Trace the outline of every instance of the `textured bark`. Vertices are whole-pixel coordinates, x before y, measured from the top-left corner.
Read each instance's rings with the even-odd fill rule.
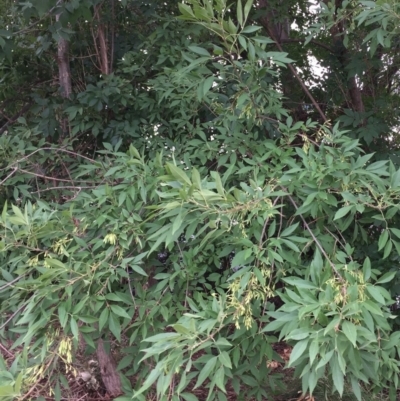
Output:
[[[107,391],[110,396],[115,397],[122,394],[122,389],[121,380],[118,372],[117,371],[116,364],[113,357],[105,351],[103,340],[99,338],[97,346],[97,358],[103,383]]]
[[[100,59],[101,73],[105,75],[109,75],[109,68],[108,51],[105,36],[104,30],[104,26],[102,23],[98,28],[98,33],[99,51]]]
[[[101,14],[101,10],[102,4],[98,4],[95,8],[94,14],[97,21],[97,30],[96,34],[93,34],[94,42],[98,60],[98,64],[100,71],[103,75],[109,75],[112,71],[112,61],[114,32],[111,28],[111,34],[112,38],[111,49],[109,49],[107,38],[107,33],[108,29],[102,21]],[[111,6],[111,12],[114,13],[114,5],[112,1]]]
[[[58,57],[59,81],[62,97],[69,98],[72,92],[71,75],[69,61],[69,46],[68,42],[64,39],[60,38],[58,45]],[[60,17],[60,14],[57,14],[56,19],[58,21]]]
[[[69,60],[69,46],[68,42],[64,38],[60,38],[58,42],[58,52],[57,57],[59,77],[59,83],[61,92],[61,96],[67,99],[71,97],[72,89],[71,76]],[[62,136],[67,136],[69,132],[69,126],[67,118],[62,118],[61,123]],[[56,21],[59,21],[60,17],[60,14],[56,14]],[[63,0],[60,0],[59,4],[62,4]]]
[[[355,77],[353,77],[348,80],[348,87],[352,105],[353,109],[354,110],[360,113],[364,113],[365,111],[361,90],[358,86]]]

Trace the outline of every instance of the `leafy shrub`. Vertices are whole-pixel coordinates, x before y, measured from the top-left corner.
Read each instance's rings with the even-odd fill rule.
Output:
[[[283,340],[293,347],[289,364],[302,381],[303,392],[313,392],[320,378],[326,377],[341,396],[347,383],[360,401],[363,385],[378,391],[388,388],[393,400],[398,386],[399,359],[397,322],[390,309],[399,287],[398,266],[400,247],[399,212],[400,172],[391,161],[379,160],[363,151],[359,141],[337,125],[319,124],[310,119],[295,122],[283,105],[277,77],[290,61],[286,53],[267,51],[272,39],[257,34],[259,27],[245,24],[253,3],[238,4],[236,26],[225,14],[224,2],[217,1],[213,9],[194,0],[180,5],[181,19],[199,24],[172,46],[161,41],[160,67],[146,80],[142,71],[143,55],[129,52],[120,67],[123,74],[139,73],[144,82],[133,87],[126,78],[109,75],[65,103],[73,135],[91,133],[84,147],[79,136],[59,144],[45,142],[43,125],[56,119],[49,111],[38,124],[22,119],[11,135],[1,137],[5,165],[2,171],[0,254],[0,338],[12,341],[14,349],[23,345],[0,392],[11,397],[44,376],[51,377],[57,398],[74,364],[73,357],[80,343],[84,342],[87,354],[93,353],[100,338],[117,342],[120,354],[119,368],[126,397],[142,400],[153,391],[159,399],[195,401],[193,388],[208,386],[208,399],[225,400],[228,386],[244,399],[269,397],[282,383],[280,374],[272,373],[270,361],[279,358],[272,345]],[[220,39],[209,43],[209,30]],[[189,45],[190,32],[197,41]]]
[[[183,393],[193,377],[201,386],[208,378],[211,398],[216,386],[222,395],[230,382],[239,393],[241,383],[252,387],[247,396],[266,397],[265,376],[275,387],[278,378],[269,374],[268,362],[276,357],[270,344],[283,339],[294,346],[289,363],[303,379],[303,391],[312,391],[321,377],[331,376],[336,390],[342,394],[345,378],[352,383],[354,393],[360,396],[359,381],[379,387],[397,387],[398,361],[396,357],[399,333],[393,330],[389,308],[393,297],[385,287],[394,281],[397,270],[382,271],[378,260],[371,261],[364,248],[376,246],[383,259],[397,258],[400,233],[391,223],[396,221],[400,174],[389,162],[368,163],[372,155],[361,155],[357,140],[348,139],[335,127],[332,131],[322,127],[319,147],[307,142],[303,148],[288,146],[295,137],[285,133],[279,141],[266,140],[251,148],[249,140],[243,154],[237,151],[216,171],[201,175],[196,167],[185,171],[173,162],[165,162],[161,152],[155,159],[147,160],[132,146],[126,153],[108,147],[96,164],[81,165],[77,173],[93,180],[100,175],[106,180],[54,209],[50,203],[38,199],[21,207],[4,205],[1,221],[2,230],[1,249],[2,264],[1,301],[3,313],[2,335],[14,339],[14,345],[34,343],[29,351],[33,354],[44,348],[40,363],[44,363],[54,345],[49,339],[59,330],[78,341],[80,332],[89,349],[95,350],[95,340],[109,331],[119,341],[126,335],[130,342],[121,366],[134,365],[125,375],[140,373],[145,382],[137,388],[136,397],[156,382],[159,397],[168,390],[177,374],[181,378],[175,392]],[[141,351],[156,364],[145,369],[137,360]],[[165,249],[172,253],[166,264],[157,262],[157,254]],[[277,293],[284,304],[277,310],[271,299]],[[221,269],[221,261],[230,255],[234,258]],[[173,331],[163,331],[169,324]],[[373,246],[377,234],[380,240]]]

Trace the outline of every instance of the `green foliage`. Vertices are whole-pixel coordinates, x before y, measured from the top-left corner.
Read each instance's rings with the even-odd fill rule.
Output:
[[[133,355],[143,350],[146,358],[154,358],[156,364],[147,377],[146,369],[141,371],[145,380],[135,394],[144,393],[156,380],[159,397],[166,392],[177,374],[181,377],[177,392],[184,392],[191,379],[196,378],[198,387],[209,377],[210,398],[215,395],[214,389],[224,392],[230,378],[238,390],[241,382],[252,387],[249,396],[268,397],[262,384],[268,373],[267,362],[275,357],[271,346],[275,334],[294,346],[289,363],[303,379],[303,392],[313,390],[321,377],[331,375],[336,391],[343,392],[344,377],[351,381],[355,394],[360,394],[359,381],[380,386],[397,386],[398,361],[397,356],[398,333],[393,328],[388,307],[392,297],[385,287],[394,280],[396,270],[382,275],[378,259],[373,266],[369,258],[356,256],[361,248],[371,244],[372,235],[365,230],[371,225],[381,227],[377,246],[383,259],[396,257],[399,244],[398,230],[392,226],[398,209],[396,205],[400,190],[399,173],[393,166],[382,162],[365,164],[371,155],[360,156],[359,144],[337,131],[323,128],[324,138],[317,149],[312,143],[303,149],[287,146],[291,139],[286,133],[280,141],[264,141],[251,148],[252,158],[235,154],[221,166],[221,173],[200,174],[196,168],[185,170],[159,156],[148,161],[134,148],[121,152],[107,145],[96,165],[82,165],[80,174],[101,176],[110,181],[84,191],[54,211],[46,201],[27,202],[23,208],[5,203],[2,215],[2,266],[2,308],[12,314],[13,327],[8,329],[16,344],[29,344],[36,337],[31,353],[46,346],[47,337],[40,334],[59,325],[64,334],[78,340],[79,332],[89,347],[95,348],[95,341],[106,329],[120,342],[122,335],[130,337],[129,358],[123,366],[134,361]],[[168,267],[161,264],[152,271],[154,252],[165,247],[175,252]],[[240,266],[235,273],[218,269],[221,259],[234,250],[233,266]],[[277,292],[285,304],[277,311],[268,299]],[[157,284],[147,291],[143,287],[148,275],[154,275]],[[174,331],[147,337],[161,331],[167,322]],[[129,374],[137,373],[140,365],[136,361]],[[199,350],[207,352],[201,358],[194,358]],[[136,345],[136,338],[143,338],[146,342]],[[269,374],[272,387],[277,378]],[[280,282],[285,285],[284,291],[278,289]],[[188,240],[182,244],[182,233]],[[137,312],[140,319],[132,319]]]
[[[293,347],[288,365],[301,380],[303,393],[313,393],[323,378],[340,397],[349,386],[360,401],[365,387],[375,392],[388,390],[393,400],[399,385],[399,348],[398,319],[390,308],[400,289],[398,269],[400,249],[399,221],[400,171],[396,162],[396,113],[381,101],[396,105],[397,93],[365,96],[365,111],[357,110],[338,90],[329,95],[333,86],[367,74],[356,57],[339,63],[330,59],[325,85],[309,88],[321,103],[328,97],[326,111],[335,124],[315,120],[315,112],[287,79],[288,67],[298,55],[306,84],[311,72],[306,49],[291,51],[276,50],[268,28],[268,17],[250,0],[227,7],[226,1],[204,2],[193,0],[184,3],[124,2],[97,7],[99,2],[81,1],[59,4],[35,2],[9,6],[16,18],[0,36],[3,51],[1,87],[12,84],[4,94],[5,114],[11,113],[0,136],[1,167],[0,186],[0,339],[12,342],[18,356],[10,367],[1,358],[0,395],[12,397],[47,377],[58,399],[75,364],[79,343],[85,342],[87,356],[95,352],[98,339],[110,339],[119,345],[118,365],[126,397],[142,400],[152,393],[157,399],[196,400],[193,389],[207,388],[207,400],[225,400],[228,387],[244,398],[269,399],[283,386],[282,377],[272,369],[271,361],[281,360],[273,345],[281,340]],[[324,40],[339,21],[353,19],[342,45],[350,49],[359,43],[363,56],[377,68],[384,65],[392,75],[388,42],[398,40],[393,6],[362,2],[357,12],[345,1],[335,12],[328,5],[307,21],[308,11],[280,9],[280,19],[298,12],[298,23],[310,31],[296,33],[298,40]],[[77,83],[70,99],[61,98],[54,86],[24,86],[38,73],[49,79],[53,66],[39,67],[53,56],[59,38],[70,39],[71,72]],[[81,49],[95,37],[105,25],[121,33],[105,55],[111,56],[112,73],[100,75],[96,64],[80,58]],[[19,74],[24,58],[30,62],[38,56],[39,68]],[[21,99],[30,103],[28,112],[20,114]],[[43,35],[33,46],[32,34],[36,29]],[[130,17],[138,23],[133,29],[128,22]],[[60,129],[67,123],[68,136]],[[370,152],[371,143],[380,153]]]

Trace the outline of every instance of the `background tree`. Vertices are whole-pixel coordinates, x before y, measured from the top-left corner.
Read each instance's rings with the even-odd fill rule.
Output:
[[[0,332],[3,370],[8,370],[0,396],[29,398],[39,393],[44,379],[56,399],[82,391],[96,391],[98,396],[144,399],[150,393],[159,398],[195,400],[197,388],[207,388],[207,399],[225,400],[229,391],[248,398],[270,398],[283,386],[280,376],[272,369],[277,343],[282,340],[292,348],[289,364],[301,380],[302,393],[314,392],[319,380],[328,377],[340,397],[348,386],[359,400],[364,391],[379,392],[386,388],[394,400],[398,386],[399,354],[395,296],[399,293],[398,265],[400,245],[398,222],[400,177],[397,152],[398,108],[398,4],[347,1],[309,5],[294,1],[227,2],[190,0],[186,2],[69,0],[25,2],[1,2],[0,139],[1,143]],[[101,372],[82,364],[96,358]]]

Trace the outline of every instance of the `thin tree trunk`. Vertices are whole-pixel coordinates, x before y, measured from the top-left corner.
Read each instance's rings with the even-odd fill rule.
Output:
[[[72,92],[71,75],[69,61],[69,46],[68,42],[64,38],[60,38],[58,45],[58,59],[59,77],[59,82],[61,91],[61,95],[65,98],[69,98]],[[60,14],[56,14],[56,20],[58,21],[60,17]]]
[[[112,397],[115,397],[122,394],[122,389],[121,380],[116,368],[116,364],[113,357],[105,351],[103,340],[100,338],[97,344],[97,359],[99,364],[101,377],[108,394]]]
[[[100,24],[98,28],[98,35],[99,47],[100,59],[101,73],[105,75],[109,75],[109,67],[108,52],[106,40],[104,30],[105,32],[105,29],[104,24]]]
[[[95,7],[95,12],[94,14],[97,19],[98,28],[97,29],[97,37],[94,37],[94,43],[98,56],[98,62],[100,66],[100,70],[103,75],[107,75],[111,73],[111,57],[109,57],[109,52],[108,45],[107,41],[106,28],[104,24],[101,20],[101,12],[102,2]],[[111,48],[110,54],[113,50]],[[113,2],[111,5],[113,6]]]
[[[67,40],[61,37],[58,42],[58,52],[57,56],[59,75],[59,84],[62,97],[69,99],[71,95],[72,91],[72,85],[70,68],[69,59],[69,44]],[[61,122],[62,136],[63,137],[67,136],[69,132],[69,126],[67,118],[63,117]],[[60,18],[60,12],[56,16],[56,21],[58,22]],[[62,4],[64,0],[60,0],[58,4]]]

